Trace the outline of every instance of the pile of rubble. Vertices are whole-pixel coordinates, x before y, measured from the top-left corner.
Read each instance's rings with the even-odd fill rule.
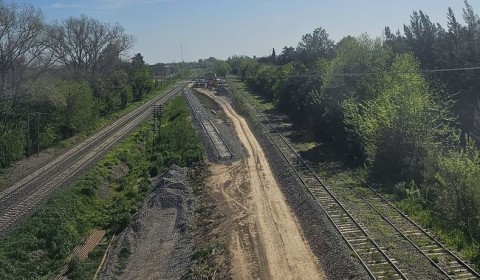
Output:
[[[194,199],[188,181],[187,169],[176,166],[172,166],[168,172],[154,180],[154,187],[142,204],[129,227],[117,236],[107,255],[106,261],[100,274],[100,279],[110,279],[114,278],[125,279],[179,279],[186,273],[190,266],[190,257],[192,253],[192,244],[188,234],[194,210]]]

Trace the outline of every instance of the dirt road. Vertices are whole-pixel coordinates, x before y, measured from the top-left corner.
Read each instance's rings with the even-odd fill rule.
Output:
[[[211,187],[219,199],[219,206],[228,218],[231,237],[231,243],[229,247],[232,258],[232,279],[325,279],[325,275],[318,262],[304,238],[298,223],[290,210],[273,174],[261,147],[244,119],[236,113],[227,101],[213,95],[208,90],[200,91],[212,98],[222,107],[232,124],[248,154],[247,158],[228,164],[209,164],[212,175],[207,182],[207,186]]]

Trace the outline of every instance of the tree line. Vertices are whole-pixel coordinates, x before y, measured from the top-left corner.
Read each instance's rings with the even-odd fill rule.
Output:
[[[448,23],[446,31],[440,24],[433,24],[426,13],[419,11],[412,14],[409,24],[404,25],[403,33],[398,30],[394,35],[387,26],[384,38],[371,39],[367,34],[356,37],[348,36],[335,43],[324,28],[317,28],[311,33],[304,35],[296,47],[286,47],[277,55],[274,49],[271,56],[256,58],[235,55],[227,60],[233,74],[238,75],[253,90],[274,103],[277,109],[289,115],[297,127],[310,137],[329,143],[340,152],[348,154],[351,161],[366,167],[371,180],[403,194],[417,194],[421,204],[449,225],[453,225],[471,238],[480,240],[480,153],[475,142],[479,125],[478,112],[479,70],[471,69],[458,70],[480,65],[480,19],[466,0],[463,12],[464,25],[457,21],[452,9],[447,10]],[[436,73],[436,69],[455,69]],[[480,260],[478,249],[475,257]]]
[[[69,17],[61,21],[47,23],[41,9],[32,5],[10,4],[0,2],[0,169],[8,166],[13,162],[31,154],[38,148],[43,149],[72,136],[90,129],[99,117],[104,117],[126,108],[128,104],[143,99],[155,86],[152,69],[161,73],[163,65],[149,66],[145,63],[141,54],[137,54],[132,58],[125,57],[135,42],[134,37],[126,33],[123,27],[118,24],[109,24],[83,15]]]

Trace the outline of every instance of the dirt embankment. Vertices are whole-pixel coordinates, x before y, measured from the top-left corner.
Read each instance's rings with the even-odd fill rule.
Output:
[[[232,267],[231,271],[233,279],[324,279],[325,275],[315,256],[305,240],[299,225],[287,204],[286,200],[277,183],[263,151],[244,118],[240,117],[225,100],[217,97],[206,91],[200,91],[218,102],[232,123],[237,134],[248,155],[245,159],[228,164],[210,164],[211,176],[206,183],[217,195],[220,207],[229,214],[229,218],[226,222],[230,231],[231,239],[230,250],[232,258]]]
[[[154,188],[142,204],[141,208],[128,228],[119,235],[110,250],[100,275],[99,279],[180,279],[188,270],[191,264],[192,244],[188,232],[193,214],[193,196],[187,182],[188,178],[187,169],[173,166],[166,174],[154,183]]]

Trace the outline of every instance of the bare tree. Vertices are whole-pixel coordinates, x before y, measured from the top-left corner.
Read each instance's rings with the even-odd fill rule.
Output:
[[[5,4],[0,0],[0,104],[8,101],[14,104],[17,100],[19,88],[22,82],[41,72],[43,67],[50,62],[50,57],[45,45],[44,20],[43,14],[41,10],[30,5]]]
[[[49,33],[52,50],[59,62],[68,68],[76,78],[95,78],[104,73],[99,73],[102,69],[101,62],[111,60],[114,58],[106,58],[105,55],[117,57],[122,54],[133,46],[134,39],[131,35],[127,35],[122,27],[117,24],[111,25],[83,15],[77,17],[70,17],[60,23],[56,23],[51,26]]]

